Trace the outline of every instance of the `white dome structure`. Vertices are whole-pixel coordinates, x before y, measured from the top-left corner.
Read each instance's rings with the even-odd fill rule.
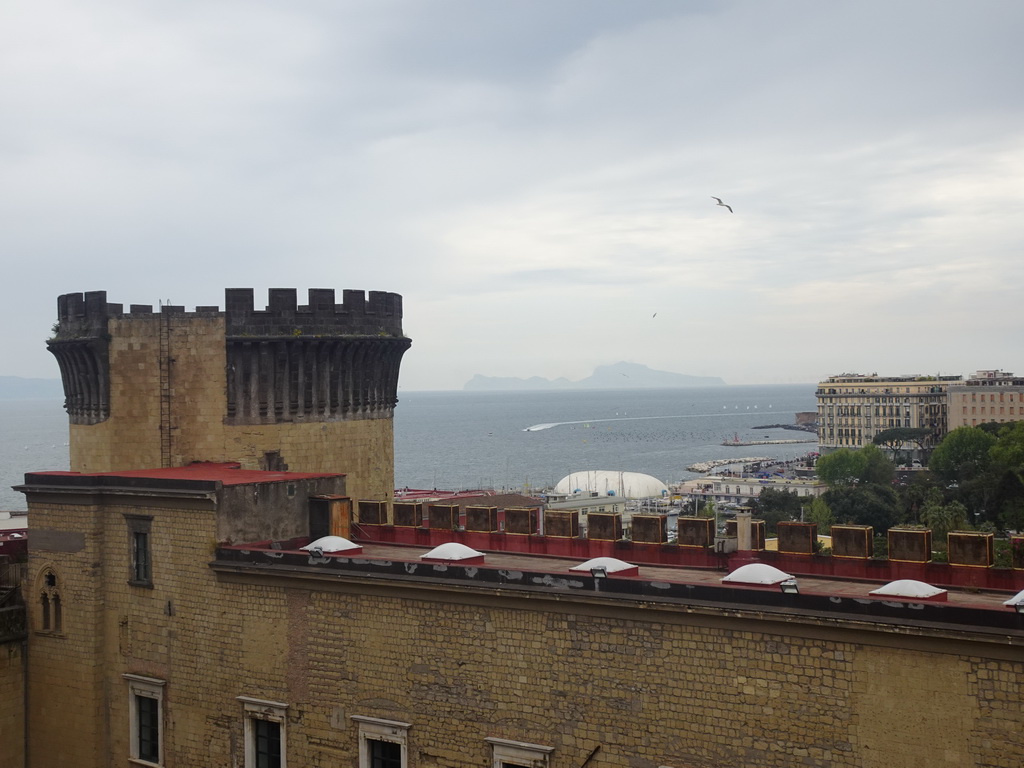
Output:
[[[467,546],[457,542],[447,542],[436,547],[429,552],[419,557],[423,560],[457,561],[481,559],[485,556],[481,553]]]
[[[628,498],[647,498],[667,496],[669,491],[666,485],[652,476],[641,473],[603,470],[590,470],[574,472],[561,479],[554,487],[554,493],[570,496],[578,493],[591,494],[596,493],[601,496],[616,496]]]
[[[615,573],[622,575],[638,575],[638,566],[626,562],[612,557],[596,557],[569,569],[573,571],[590,573],[595,569],[604,569],[608,575]]]
[[[910,579],[904,579],[891,582],[880,588],[869,592],[869,595],[879,597],[898,597],[914,599],[933,599],[947,594],[947,590],[942,589],[926,583]]]
[[[318,539],[299,549],[309,551],[315,548],[325,553],[331,553],[351,550],[354,549],[362,550],[361,546],[354,543],[343,537],[330,535]]]
[[[751,563],[742,566],[721,579],[722,582],[729,583],[760,585],[775,585],[793,578],[792,576],[770,565],[763,563]]]

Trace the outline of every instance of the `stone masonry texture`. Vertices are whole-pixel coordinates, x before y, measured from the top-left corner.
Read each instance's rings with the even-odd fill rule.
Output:
[[[32,551],[30,575],[52,567],[66,596],[63,634],[35,633],[31,667],[32,768],[121,765],[128,752],[128,699],[124,672],[165,680],[165,766],[242,765],[243,733],[241,695],[288,704],[286,734],[289,766],[357,765],[357,730],[353,715],[409,722],[410,767],[489,765],[488,736],[551,746],[551,768],[576,768],[598,744],[594,766],[704,768],[723,766],[1006,766],[1024,764],[1024,665],[970,642],[930,645],[870,631],[827,633],[746,619],[694,617],[676,607],[616,605],[388,584],[214,571],[215,502],[155,500],[146,503],[97,505],[42,503],[30,509],[44,528],[85,530],[87,546],[77,553]],[[152,514],[153,588],[130,586],[125,514]]]

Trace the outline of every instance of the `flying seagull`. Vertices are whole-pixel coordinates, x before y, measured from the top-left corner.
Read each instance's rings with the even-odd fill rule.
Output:
[[[733,209],[727,204],[723,203],[721,199],[713,196],[710,197],[717,201],[717,205],[725,207],[732,213]]]

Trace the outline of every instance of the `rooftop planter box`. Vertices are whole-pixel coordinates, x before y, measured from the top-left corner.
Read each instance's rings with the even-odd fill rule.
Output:
[[[891,528],[888,532],[888,559],[895,562],[926,563],[931,561],[932,539],[932,533],[930,529],[914,528]]]
[[[805,522],[779,522],[777,526],[778,534],[778,551],[783,554],[792,554],[809,555],[814,554],[817,541],[817,524]]]
[[[1024,536],[1013,536],[1010,538],[1011,564],[1014,569],[1024,570]]]
[[[587,523],[587,538],[592,540],[617,541],[623,538],[622,514],[618,513],[604,513],[596,512],[588,514]]]
[[[991,567],[994,563],[994,533],[953,531],[947,534],[948,563],[952,565],[979,567]]]
[[[869,526],[843,525],[833,525],[831,529],[832,545],[832,557],[867,560],[873,556],[873,527]]]
[[[430,529],[449,530],[457,530],[459,527],[459,506],[447,504],[428,504],[428,521]]]
[[[526,535],[535,535],[538,531],[538,527],[539,511],[534,508],[506,508],[505,513],[505,532],[509,534]]]
[[[714,518],[706,517],[691,518],[687,517],[680,517],[677,522],[677,542],[680,547],[709,548],[714,546],[715,530],[715,523]]]
[[[499,530],[498,513],[498,508],[493,506],[468,506],[466,509],[466,530],[473,532],[495,532]]]
[[[358,522],[363,524],[378,525],[384,525],[388,524],[388,506],[386,501],[370,501],[360,500],[357,506]]]
[[[575,510],[544,510],[544,532],[546,536],[561,538],[575,538],[579,536],[579,512]]]
[[[656,514],[658,515],[634,515],[632,519],[632,541],[639,543],[649,543],[662,544],[667,542],[667,515]]]
[[[413,502],[395,502],[393,505],[394,525],[397,527],[421,527],[423,522],[423,512],[421,503]]]

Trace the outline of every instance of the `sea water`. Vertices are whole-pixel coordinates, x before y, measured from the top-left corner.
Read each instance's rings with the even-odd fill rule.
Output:
[[[779,429],[757,429],[772,424],[794,424],[796,412],[815,411],[815,384],[798,385],[744,386],[646,390],[569,390],[513,392],[402,392],[394,415],[396,488],[445,489],[495,488],[519,491],[548,487],[572,472],[587,470],[631,471],[652,475],[668,485],[697,475],[685,469],[693,463],[715,459],[758,457],[793,459],[817,449],[813,434]],[[58,400],[0,401],[0,511],[25,509],[24,497],[9,487],[23,482],[25,472],[68,469],[68,420]],[[721,443],[734,440],[802,440],[807,442],[780,445],[726,446]]]

